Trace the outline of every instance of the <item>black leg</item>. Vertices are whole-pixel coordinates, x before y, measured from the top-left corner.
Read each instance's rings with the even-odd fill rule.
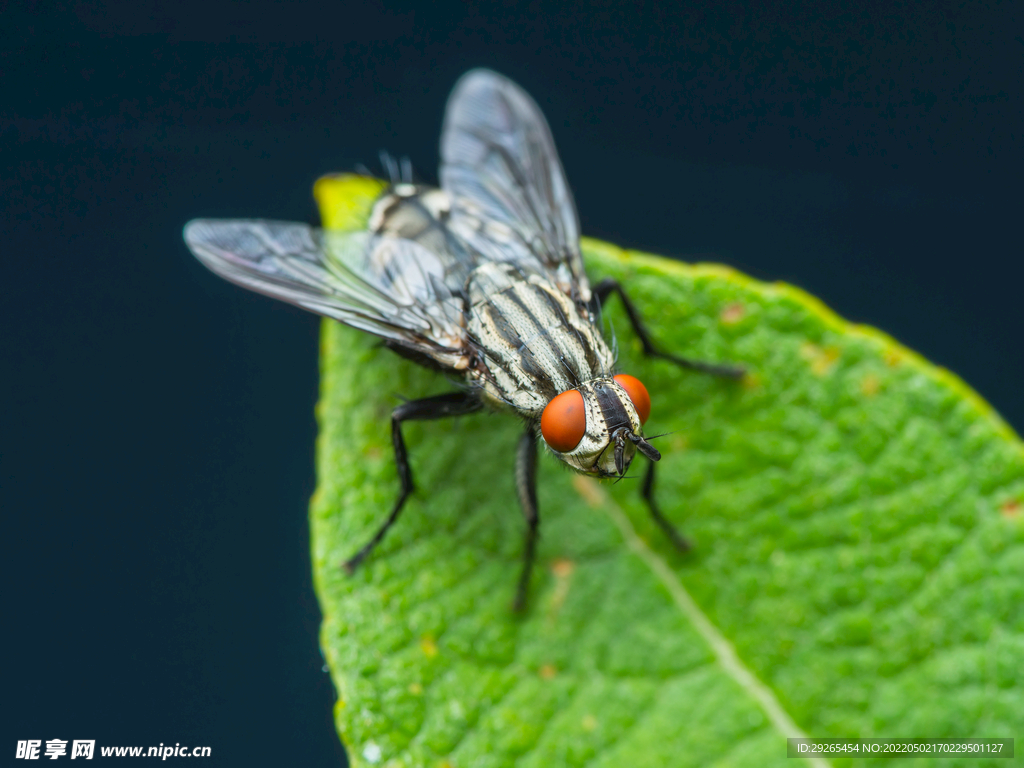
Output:
[[[384,523],[369,542],[344,564],[345,571],[352,573],[380,541],[398,517],[408,496],[413,492],[415,487],[404,441],[401,430],[401,422],[413,420],[430,420],[457,416],[471,413],[480,409],[483,405],[474,394],[467,392],[455,392],[403,403],[395,408],[392,413],[392,438],[400,484],[399,496],[390,514]]]
[[[690,544],[662,514],[654,498],[653,489],[656,463],[652,461],[648,463],[648,468],[641,491],[642,495],[646,502],[653,518],[677,549],[683,552],[690,550]]]
[[[521,438],[517,450],[515,473],[516,490],[527,526],[522,570],[517,588],[514,607],[517,612],[525,609],[538,534],[539,518],[536,491],[537,438],[532,423]]]
[[[642,344],[646,355],[667,360],[685,368],[719,376],[737,379],[743,376],[745,369],[739,366],[714,364],[681,357],[660,351],[654,344],[634,305],[619,282],[612,278],[605,278],[593,287],[592,291],[601,306],[612,292],[616,292],[620,296],[630,321]]]

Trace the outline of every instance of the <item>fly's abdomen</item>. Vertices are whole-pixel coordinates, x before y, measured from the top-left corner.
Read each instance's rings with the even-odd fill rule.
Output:
[[[469,306],[467,329],[484,365],[475,375],[491,400],[513,407],[525,416],[537,417],[554,396],[599,376],[609,375],[613,362],[612,353],[589,317],[550,281],[535,273],[524,273],[512,264],[485,263],[473,271],[468,284]]]

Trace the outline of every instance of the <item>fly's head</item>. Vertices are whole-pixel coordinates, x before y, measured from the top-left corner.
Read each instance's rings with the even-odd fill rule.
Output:
[[[625,474],[638,450],[652,461],[660,460],[660,453],[643,438],[642,427],[650,414],[650,397],[644,385],[632,376],[621,374],[613,377],[595,379],[558,395],[550,401],[542,414],[540,422],[542,436],[549,447],[558,457],[579,472],[600,477],[620,477]]]

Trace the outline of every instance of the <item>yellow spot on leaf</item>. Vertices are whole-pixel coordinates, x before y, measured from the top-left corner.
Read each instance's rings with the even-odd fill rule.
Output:
[[[759,375],[753,372],[747,371],[744,374],[741,380],[741,384],[744,389],[751,390],[759,389],[762,385],[762,381]]]
[[[802,345],[800,349],[801,356],[810,363],[812,373],[818,376],[823,376],[830,372],[840,357],[840,352],[838,348],[833,346],[823,348],[809,342]]]
[[[539,672],[540,677],[545,680],[551,680],[557,675],[557,668],[551,664],[546,664],[540,667]]]
[[[742,320],[746,313],[745,308],[741,303],[731,303],[724,308],[720,314],[720,318],[721,322],[727,325],[732,325],[737,323]]]
[[[573,561],[565,558],[556,559],[552,564],[551,569],[555,576],[561,579],[566,578],[571,575],[575,567]]]
[[[588,713],[582,718],[581,723],[583,730],[588,732],[596,729],[598,725],[598,721],[592,714]]]
[[[431,635],[424,635],[420,641],[421,648],[425,656],[432,658],[438,655],[438,648],[434,639]]]
[[[865,376],[861,383],[860,389],[863,394],[868,397],[871,397],[877,394],[881,388],[881,381],[879,377],[873,373]]]
[[[669,442],[670,447],[674,453],[684,451],[688,446],[688,441],[685,435],[680,433],[676,433],[671,436]]]
[[[1022,506],[1020,501],[1014,499],[1003,503],[1000,508],[1000,510],[1003,516],[1009,519],[1013,519],[1019,516],[1021,512]]]
[[[887,349],[883,354],[882,358],[886,365],[891,367],[895,367],[903,361],[903,355],[898,350],[892,349]]]
[[[417,682],[409,684],[408,688],[409,692],[417,696],[423,694],[423,688],[421,684]]]

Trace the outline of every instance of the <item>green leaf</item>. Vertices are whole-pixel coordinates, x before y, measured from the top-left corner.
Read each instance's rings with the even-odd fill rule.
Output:
[[[654,401],[647,432],[663,433],[657,492],[666,514],[696,545],[691,553],[679,556],[649,518],[634,480],[606,486],[575,476],[546,455],[538,467],[542,534],[528,613],[511,613],[525,530],[513,488],[513,453],[522,425],[510,415],[485,413],[452,421],[412,423],[404,429],[418,488],[387,537],[355,576],[346,576],[339,565],[372,535],[391,508],[398,490],[388,418],[400,395],[413,398],[450,390],[452,382],[392,355],[369,336],[328,321],[323,325],[318,487],[310,509],[316,586],[324,616],[321,641],[338,692],[337,727],[355,765],[424,766],[786,766],[786,736],[1024,737],[1024,450],[1008,426],[965,384],[871,328],[849,325],[797,288],[759,283],[724,267],[674,263],[586,239],[583,250],[592,279],[609,274],[623,281],[663,347],[689,356],[748,365],[747,379],[735,384],[644,359],[615,298],[606,312],[619,340],[621,368],[644,380]],[[326,225],[352,227],[363,221],[371,194],[354,195],[349,178],[317,185]]]

